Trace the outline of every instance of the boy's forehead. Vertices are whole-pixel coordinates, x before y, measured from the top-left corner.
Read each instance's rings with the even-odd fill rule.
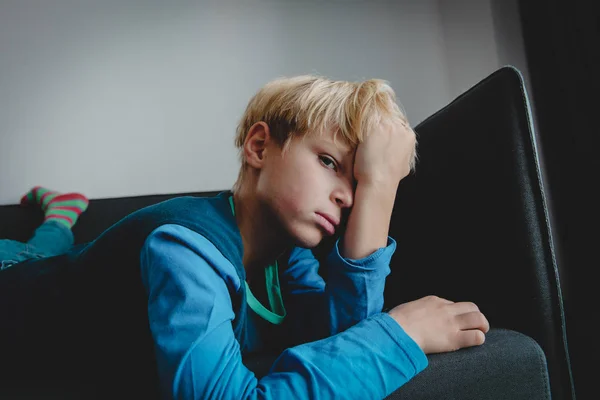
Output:
[[[324,132],[313,135],[314,139],[320,143],[325,144],[334,148],[342,153],[346,154],[350,154],[354,152],[355,148],[342,137],[334,132],[330,130]]]

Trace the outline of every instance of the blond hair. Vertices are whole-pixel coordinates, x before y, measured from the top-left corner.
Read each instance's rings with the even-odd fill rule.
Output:
[[[269,82],[252,97],[237,127],[235,143],[240,152],[241,170],[233,189],[237,189],[243,180],[246,164],[243,152],[243,146],[250,128],[256,123],[262,121],[269,126],[270,134],[285,151],[293,137],[300,137],[310,133],[318,134],[333,130],[335,140],[339,138],[354,148],[363,142],[367,135],[381,122],[386,120],[400,122],[408,126],[408,122],[396,99],[395,93],[386,80],[372,79],[361,82],[337,81],[314,75],[303,75],[289,78],[279,78]],[[416,147],[410,165],[412,171],[416,162]]]

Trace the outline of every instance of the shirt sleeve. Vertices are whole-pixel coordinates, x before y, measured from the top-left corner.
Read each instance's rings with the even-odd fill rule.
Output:
[[[243,365],[240,349],[232,329],[233,312],[228,286],[240,287],[232,273],[233,267],[207,239],[185,228],[171,225],[160,228],[148,237],[141,254],[141,277],[148,293],[148,312],[151,332],[154,340],[159,375],[164,399],[272,399],[291,398],[332,399],[336,398],[377,399],[383,398],[410,379],[427,365],[427,360],[418,347],[388,314],[376,314],[343,333],[315,342],[287,349],[279,356],[268,375],[259,380]]]
[[[339,333],[368,317],[381,312],[383,307],[385,280],[390,272],[389,264],[396,248],[396,241],[389,236],[387,246],[379,249],[365,258],[356,260],[342,257],[339,250],[340,240],[336,242],[326,259],[326,265],[328,276],[327,283],[318,273],[320,265],[310,249],[296,248],[291,252],[287,268],[282,274],[282,283],[285,305],[289,317],[288,326],[295,343],[314,340]],[[305,313],[305,309],[318,310],[318,312]],[[301,325],[305,329],[298,329]]]

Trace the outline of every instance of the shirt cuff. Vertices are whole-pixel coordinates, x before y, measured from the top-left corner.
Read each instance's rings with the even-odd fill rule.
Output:
[[[339,247],[340,247],[341,238],[337,240],[329,256],[329,265],[338,264],[343,264],[347,267],[356,269],[371,270],[377,269],[381,265],[389,266],[390,261],[395,251],[397,245],[395,240],[388,236],[387,245],[384,247],[380,248],[366,257],[359,259],[344,258],[341,254]]]
[[[415,369],[415,374],[417,374],[423,370],[428,366],[428,360],[425,354],[419,346],[389,314],[385,313],[381,313],[370,317],[379,323],[396,342],[403,351],[412,364]]]

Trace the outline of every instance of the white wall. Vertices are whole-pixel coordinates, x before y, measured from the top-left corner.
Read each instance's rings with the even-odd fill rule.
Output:
[[[446,53],[446,63],[448,70],[448,81],[450,93],[453,98],[464,92],[500,67],[511,64],[522,72],[527,84],[529,79],[520,24],[517,0],[439,0],[439,9]]]
[[[491,0],[491,7],[493,19],[494,31],[494,35],[496,43],[498,60],[498,65],[512,65],[519,69],[524,77],[526,89],[530,97],[533,98],[526,58],[517,0]]]
[[[16,203],[20,195],[38,183],[61,191],[78,190],[92,198],[227,189],[237,177],[238,163],[233,141],[235,127],[251,94],[270,79],[284,75],[317,73],[337,79],[355,80],[376,77],[389,80],[414,125],[443,106],[461,91],[506,61],[498,53],[489,0],[482,0],[484,5],[463,13],[456,7],[471,6],[478,1],[410,0],[393,1],[329,0],[162,1],[156,0],[105,0],[101,2],[66,0],[0,1],[0,204]],[[457,53],[463,46],[471,51]],[[486,21],[470,23],[480,17]]]
[[[445,46],[448,71],[448,80],[452,94],[457,95],[465,91],[498,68],[499,64],[496,46],[490,1],[474,0],[439,0],[440,12]]]

